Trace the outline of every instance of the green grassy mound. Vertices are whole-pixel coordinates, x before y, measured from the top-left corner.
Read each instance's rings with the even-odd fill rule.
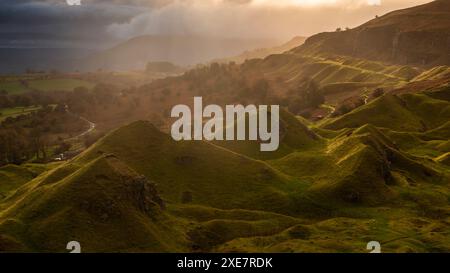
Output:
[[[309,55],[303,54],[283,53],[285,54],[272,55],[253,65],[267,73],[269,77],[275,78],[280,77],[291,83],[295,83],[299,82],[306,77],[313,79],[319,85],[325,87],[325,91],[333,93],[336,88],[345,86],[353,89],[357,87],[361,90],[364,88],[373,88],[377,86],[392,85],[407,81],[420,72],[415,71],[410,73],[403,72],[407,69],[413,69],[399,66],[390,66],[386,64],[351,58],[352,57],[330,58],[322,57],[318,54]]]
[[[318,253],[367,253],[366,247],[367,243],[375,238],[381,243],[383,253],[432,252],[449,252],[449,237],[445,230],[449,226],[420,216],[402,216],[395,209],[388,212],[381,210],[371,212],[387,218],[357,218],[339,217],[314,223],[293,226],[277,234],[266,236],[258,236],[246,238],[236,238],[216,248],[217,252],[257,252]]]
[[[261,152],[260,147],[261,143],[258,141],[215,141],[214,144],[220,146],[237,153],[248,156],[255,159],[266,160],[280,158],[289,154],[297,150],[313,150],[323,145],[324,141],[315,133],[306,126],[303,121],[300,120],[286,110],[280,109],[280,145],[277,151],[271,152]]]
[[[83,165],[103,154],[113,154],[139,173],[158,183],[158,188],[163,198],[169,202],[179,203],[183,200],[183,196],[190,195],[191,203],[226,209],[256,209],[272,211],[289,208],[290,201],[286,192],[293,191],[302,183],[277,171],[267,164],[236,153],[204,141],[176,142],[168,135],[161,132],[148,122],[140,121],[131,124],[115,131],[101,140],[85,153],[75,160],[72,164]]]
[[[366,252],[365,245],[370,240],[381,240],[387,251],[445,251],[449,246],[445,231],[448,227],[448,205],[450,172],[445,162],[447,155],[431,158],[411,154],[397,144],[399,137],[397,132],[368,125],[327,134],[327,138],[318,138],[320,145],[304,146],[304,140],[312,141],[310,133],[306,134],[304,125],[296,127],[298,120],[294,118],[291,129],[296,128],[303,134],[292,134],[292,145],[299,144],[287,154],[270,160],[260,161],[208,142],[176,142],[147,122],[136,122],[112,132],[75,159],[47,172],[24,184],[2,201],[3,210],[0,216],[0,250],[15,251],[65,251],[65,244],[72,240],[80,241],[84,251],[163,252],[185,251],[304,252]],[[422,142],[427,133],[408,133],[408,137]]]
[[[423,132],[437,128],[447,122],[450,118],[450,102],[432,98],[424,94],[405,94],[400,96],[392,95],[385,95],[364,106],[360,107],[349,113],[340,117],[329,120],[322,124],[322,128],[335,130],[345,128],[356,128],[368,123],[379,127],[383,127],[398,131],[406,131]]]
[[[45,165],[41,164],[25,164],[21,166],[13,165],[7,165],[0,168],[0,200],[6,197],[11,194],[21,186],[54,166],[56,164],[49,164]]]
[[[90,162],[68,176],[54,184],[40,184],[42,177],[31,181],[31,189],[8,200],[9,208],[3,211],[0,217],[0,229],[2,234],[16,240],[21,248],[17,250],[64,252],[66,244],[72,240],[78,241],[82,244],[84,252],[99,251],[144,251],[148,252],[159,251],[182,251],[185,243],[182,235],[177,229],[177,223],[165,215],[163,202],[160,198],[154,184],[135,172],[119,160],[113,156],[103,156]]]
[[[10,165],[0,169],[1,190],[5,196],[0,202],[0,251],[41,251],[64,252],[67,241],[80,241],[84,252],[137,252],[206,252],[366,252],[367,241],[381,241],[384,252],[445,252],[450,250],[450,169],[449,165],[450,133],[448,90],[444,88],[422,93],[387,94],[340,117],[328,118],[319,123],[307,122],[282,110],[280,127],[281,147],[276,153],[259,153],[259,142],[223,142],[188,141],[178,142],[145,121],[135,122],[111,132],[73,160],[54,168],[32,165],[19,167]],[[335,60],[363,69],[382,69],[376,65],[346,60]]]

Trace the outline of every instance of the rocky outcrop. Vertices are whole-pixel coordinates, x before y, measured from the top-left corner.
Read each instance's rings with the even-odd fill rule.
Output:
[[[363,58],[391,63],[428,66],[441,65],[450,65],[450,0],[439,0],[427,4],[408,9],[396,11],[375,19],[354,29],[330,33],[322,33],[309,38],[304,45],[296,49],[295,52],[318,53],[328,53]]]
[[[134,179],[131,184],[131,191],[135,199],[140,210],[146,213],[150,213],[153,207],[158,206],[162,209],[165,209],[165,203],[161,198],[156,188],[156,184],[150,181],[144,176],[141,176]]]

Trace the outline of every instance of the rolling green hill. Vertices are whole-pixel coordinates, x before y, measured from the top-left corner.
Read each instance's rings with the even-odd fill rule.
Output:
[[[295,116],[283,109],[281,109],[280,116],[280,145],[277,151],[273,152],[260,152],[260,143],[253,141],[216,141],[213,143],[235,152],[251,157],[251,158],[265,160],[283,157],[297,150],[315,150],[323,146],[324,140],[311,130],[300,120]]]
[[[56,183],[52,183],[43,176],[37,178],[23,187],[6,201],[11,206],[1,214],[0,229],[2,233],[0,240],[0,247],[7,245],[15,246],[10,251],[60,251],[65,249],[65,244],[72,240],[78,240],[83,246],[85,252],[98,251],[182,251],[184,238],[177,230],[178,223],[167,217],[163,211],[164,205],[152,183],[144,177],[140,176],[113,156],[102,156],[97,159],[76,170],[73,174],[60,180]]]
[[[372,238],[386,241],[382,249],[395,252],[412,251],[448,251],[450,247],[448,232],[448,204],[450,172],[447,162],[449,150],[433,148],[439,155],[433,159],[416,153],[410,153],[405,144],[410,141],[437,141],[449,138],[448,123],[422,133],[412,126],[406,137],[388,128],[380,129],[373,125],[356,126],[320,137],[291,115],[284,113],[282,119],[287,125],[283,142],[288,148],[285,153],[268,160],[257,160],[255,154],[242,155],[239,148],[204,142],[176,142],[147,122],[136,122],[112,132],[75,159],[44,173],[21,186],[1,202],[0,226],[2,250],[35,251],[64,251],[65,242],[79,240],[86,251],[164,252],[183,251],[275,251],[292,252],[303,251],[326,252],[332,251],[363,252],[366,243]],[[406,100],[431,112],[441,108],[440,102],[423,103],[424,94],[417,94]],[[397,101],[387,95],[372,103],[376,105],[385,99]],[[424,120],[438,126],[442,118]],[[417,107],[417,114],[424,113]]]
[[[4,198],[10,194],[22,185],[36,177],[40,174],[46,170],[46,167],[36,164],[25,164],[21,166],[12,165],[8,165],[0,167],[0,200]],[[51,165],[49,163],[49,168]]]
[[[78,164],[84,164],[95,158],[100,154],[113,154],[122,160],[139,173],[157,182],[159,190],[166,200],[172,202],[181,202],[184,192],[190,192],[192,196],[192,203],[211,206],[224,209],[234,209],[239,208],[248,209],[273,210],[289,207],[286,191],[293,188],[289,178],[277,172],[262,162],[229,151],[207,142],[174,142],[170,136],[160,132],[150,124],[145,122],[137,122],[118,130],[102,140],[74,162]],[[248,192],[247,196],[239,196],[239,192]],[[273,199],[273,203],[268,203],[266,198]]]
[[[424,94],[406,94],[398,96],[389,94],[380,98],[349,113],[338,118],[329,120],[322,124],[323,128],[330,129],[355,128],[367,124],[372,124],[376,126],[383,127],[399,131],[427,131],[438,127],[446,122],[450,119],[450,103],[444,100],[436,99]]]
[[[324,96],[324,104],[317,107],[329,111],[307,118],[298,117],[283,108],[280,114],[280,149],[273,153],[260,153],[258,141],[226,142],[187,141],[177,142],[147,121],[136,121],[110,132],[72,160],[54,165],[10,165],[0,168],[0,252],[66,252],[65,246],[70,240],[80,241],[83,252],[365,252],[368,241],[380,241],[383,252],[450,252],[450,95],[448,65],[439,42],[448,31],[447,0],[438,0],[425,5],[388,14],[352,30],[315,35],[299,48],[262,59],[249,60],[240,65],[213,65],[192,70],[182,76],[159,80],[136,90],[142,97],[139,107],[166,110],[175,103],[184,103],[201,94],[208,103],[217,100],[217,104],[252,102],[293,101],[305,79],[312,79]],[[360,103],[344,113],[336,112],[341,104],[359,99]],[[268,92],[262,96],[258,92],[261,85]],[[385,63],[387,54],[392,57],[392,63]],[[146,103],[156,98],[157,103]]]

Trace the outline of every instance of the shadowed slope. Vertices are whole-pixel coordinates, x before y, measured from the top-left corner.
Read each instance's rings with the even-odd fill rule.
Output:
[[[0,217],[0,229],[2,234],[7,237],[0,241],[0,249],[4,245],[11,245],[11,241],[20,242],[16,248],[5,248],[9,251],[18,250],[63,252],[67,243],[72,240],[79,241],[83,247],[83,252],[98,251],[106,252],[115,251],[144,251],[148,252],[159,251],[178,251],[183,250],[184,240],[182,235],[177,230],[176,223],[168,218],[163,211],[164,205],[154,185],[144,177],[139,175],[119,160],[113,156],[103,156],[86,164],[54,184],[44,180],[47,176],[39,177],[24,186],[29,189],[8,199],[9,207],[3,211]]]

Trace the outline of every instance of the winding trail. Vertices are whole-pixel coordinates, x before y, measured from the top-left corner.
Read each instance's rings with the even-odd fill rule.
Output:
[[[83,120],[89,124],[89,129],[82,133],[76,136],[69,139],[70,140],[77,139],[86,135],[90,133],[96,128],[96,124],[90,121],[83,117],[79,116],[79,118]]]
[[[85,131],[78,135],[67,139],[64,141],[71,141],[76,140],[92,132],[96,128],[96,124],[81,116],[75,114],[71,112],[67,109],[66,112],[81,119],[87,123],[89,124],[89,128]]]

